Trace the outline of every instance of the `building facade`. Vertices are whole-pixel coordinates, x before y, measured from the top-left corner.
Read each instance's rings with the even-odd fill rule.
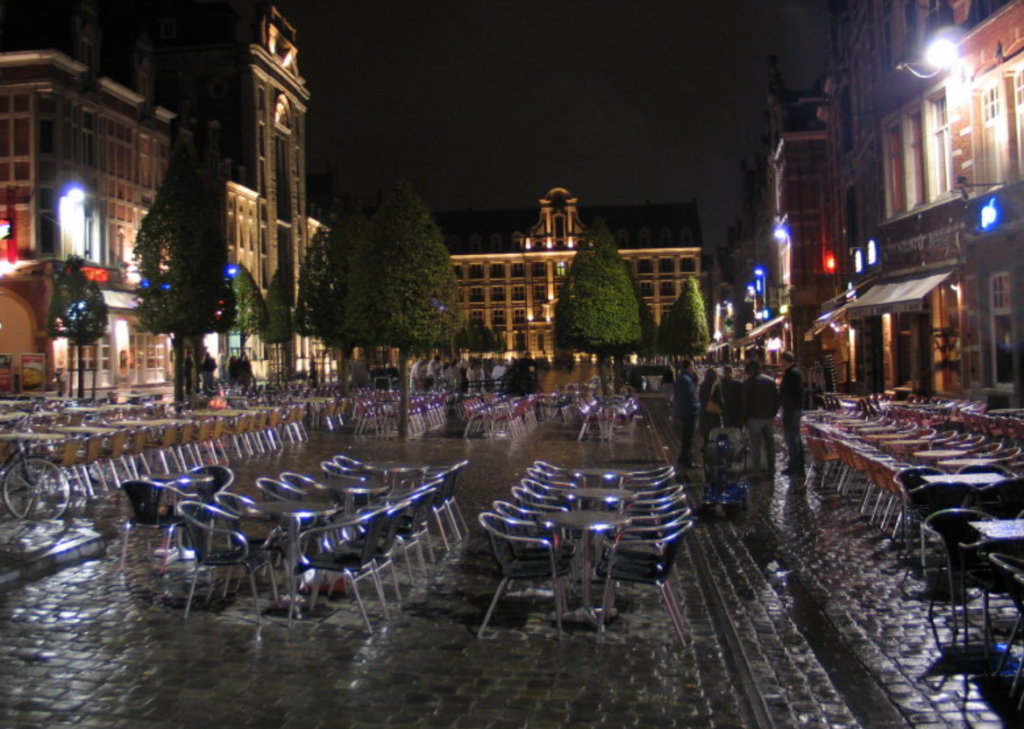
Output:
[[[141,330],[134,316],[132,259],[135,235],[155,196],[167,164],[173,113],[154,103],[152,49],[144,38],[104,40],[98,5],[91,2],[11,3],[6,8],[3,33],[4,50],[0,55],[0,213],[10,224],[0,280],[0,353],[11,355],[11,364],[17,376],[23,355],[45,355],[46,382],[20,383],[13,377],[9,386],[42,386],[52,381],[56,371],[78,368],[64,341],[47,338],[48,305],[55,271],[69,254],[85,258],[88,275],[100,284],[110,311],[109,333],[94,347],[85,348],[82,364],[100,387],[165,381],[169,365],[167,339]],[[58,11],[67,23],[51,22]]]
[[[621,255],[627,262],[656,321],[660,322],[681,292],[684,279],[701,274],[701,233],[696,203],[580,207],[576,198],[565,188],[554,188],[539,200],[539,209],[439,213],[436,218],[444,233],[460,287],[463,309],[467,317],[504,333],[508,353],[527,351],[551,359],[558,353],[554,338],[554,311],[562,283],[589,222],[603,218],[614,235]]]
[[[1015,344],[1023,330],[1011,311],[1016,289],[1012,267],[1006,264],[1021,252],[1010,223],[981,226],[982,214],[993,209],[975,201],[980,197],[1011,208],[1020,174],[1021,125],[1024,83],[1021,34],[1024,4],[1016,0],[909,2],[835,2],[829,77],[829,118],[834,197],[846,203],[835,207],[835,234],[845,236],[850,253],[851,292],[834,323],[849,330],[857,388],[976,397],[1002,403],[1020,399],[1020,366]],[[943,63],[928,54],[944,44],[951,51]],[[986,255],[995,241],[999,250]]]
[[[296,30],[273,5],[258,5],[251,25],[238,16],[228,4],[182,0],[151,5],[125,2],[123,11],[145,27],[155,46],[157,101],[177,112],[178,129],[193,136],[210,173],[224,181],[222,210],[229,261],[247,268],[265,295],[273,276],[280,270],[290,301],[294,301],[299,269],[314,223],[307,215],[306,170],[306,118],[310,93],[300,72]],[[226,337],[207,336],[206,347],[219,358],[239,353],[241,342],[237,334]],[[269,353],[257,336],[244,343],[258,376],[267,375]],[[291,344],[301,369],[309,343],[297,339]]]
[[[165,383],[172,375],[168,337],[141,331],[135,316],[133,249],[136,232],[154,199],[168,161],[170,144],[179,134],[189,136],[200,151],[207,173],[220,181],[222,218],[229,261],[246,267],[264,292],[279,269],[293,296],[301,259],[314,222],[306,216],[305,170],[307,87],[299,72],[294,29],[272,5],[258,7],[254,24],[243,22],[227,3],[170,2],[138,3],[121,0],[60,0],[48,3],[8,0],[3,19],[3,50],[0,59],[0,218],[10,222],[0,281],[0,354],[10,354],[16,374],[23,354],[45,353],[48,384],[56,371],[78,368],[64,342],[46,339],[47,311],[54,271],[69,254],[85,257],[88,274],[101,284],[111,315],[109,333],[83,356],[89,387],[103,388]],[[210,336],[205,345],[216,357],[238,347],[238,338]],[[246,342],[258,375],[265,374],[266,352],[258,340]],[[300,356],[309,346],[298,338],[294,343]]]
[[[820,83],[802,91],[787,88],[775,63],[768,89],[768,109],[764,149],[757,166],[763,186],[752,202],[758,208],[751,217],[756,223],[744,239],[743,266],[736,272],[743,276],[745,326],[733,335],[731,345],[745,354],[750,349],[774,363],[782,349],[793,350],[802,364],[808,365],[817,360],[822,351],[819,340],[806,340],[802,334],[813,324],[822,303],[836,295],[839,284],[838,260],[842,257],[827,231],[826,129],[817,112],[823,96]]]

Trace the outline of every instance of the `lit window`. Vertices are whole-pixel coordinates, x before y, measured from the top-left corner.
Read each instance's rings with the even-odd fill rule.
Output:
[[[992,375],[995,383],[1013,383],[1013,361],[1014,341],[1012,333],[1011,286],[1009,273],[995,273],[990,280],[990,309],[992,336]]]

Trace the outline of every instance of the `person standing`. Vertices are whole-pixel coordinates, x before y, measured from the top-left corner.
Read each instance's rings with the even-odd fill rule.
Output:
[[[751,476],[773,476],[775,469],[775,452],[773,426],[774,419],[779,409],[779,394],[774,379],[761,371],[761,363],[757,359],[749,361],[746,367],[747,378],[743,384],[743,409],[746,420],[750,444]],[[762,460],[761,455],[762,447],[765,452],[766,470],[761,469]]]
[[[680,370],[675,380],[673,393],[674,397],[674,414],[680,423],[681,431],[681,449],[677,461],[679,467],[685,469],[694,468],[692,451],[695,426],[698,418],[699,404],[695,374],[692,362],[685,358],[680,364]]]
[[[203,388],[206,393],[212,393],[214,390],[214,374],[217,370],[217,366],[216,362],[210,353],[207,350],[204,355],[203,360],[200,366],[200,370],[202,375]]]
[[[787,467],[782,473],[791,476],[803,476],[805,467],[804,458],[804,449],[800,432],[805,390],[803,372],[796,366],[793,352],[787,351],[782,353],[781,358],[786,368],[780,384],[780,397],[782,412],[782,427],[788,456]]]
[[[725,365],[723,369],[723,376],[721,382],[721,388],[723,400],[723,410],[722,414],[723,426],[729,428],[744,428],[743,401],[743,383],[734,377],[732,365]]]
[[[706,448],[710,433],[714,429],[722,426],[723,397],[719,375],[715,367],[709,367],[700,386],[699,393],[700,410],[698,422],[698,429],[702,437],[702,445]]]

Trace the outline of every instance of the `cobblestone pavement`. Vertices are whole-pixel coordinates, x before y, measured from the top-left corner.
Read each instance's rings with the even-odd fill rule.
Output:
[[[833,712],[844,707],[864,726],[969,727],[1020,726],[1023,718],[1006,696],[1012,669],[993,679],[979,660],[962,660],[957,651],[939,651],[927,615],[932,569],[924,573],[899,554],[898,545],[860,513],[857,497],[836,495],[832,483],[799,484],[781,475],[772,482],[753,483],[748,510],[728,517],[703,512],[696,545],[711,565],[733,626],[743,638],[744,651],[770,710],[804,720],[804,711],[817,704],[835,724],[848,720]],[[951,640],[947,625],[948,603],[940,599],[936,608],[938,633],[945,645]],[[652,403],[648,408],[660,431],[673,437],[663,409]],[[700,503],[700,488],[694,488],[692,501]],[[975,610],[971,621],[981,624],[980,610]],[[994,603],[994,609],[1008,611],[1009,605]],[[837,705],[833,686],[842,698]]]
[[[783,478],[752,488],[750,508],[736,515],[706,514],[679,563],[682,605],[691,640],[681,649],[654,589],[623,588],[616,603],[621,615],[601,637],[588,628],[570,626],[560,642],[550,617],[550,595],[535,591],[502,600],[484,640],[474,635],[499,580],[480,530],[415,582],[400,568],[405,602],[386,625],[373,598],[367,600],[376,632],[367,636],[351,597],[332,597],[326,612],[287,628],[282,618],[269,616],[259,630],[246,589],[205,605],[201,598],[188,621],[181,620],[191,563],[175,563],[162,578],[145,539],[133,537],[126,572],[119,571],[120,527],[128,506],[112,496],[90,505],[56,531],[94,530],[108,541],[108,554],[0,592],[0,727],[74,726],[89,727],[502,727],[999,726],[1019,724],[1001,680],[975,680],[946,669],[926,621],[925,582],[914,572],[904,579],[905,564],[885,537],[825,485],[800,490]],[[469,459],[459,498],[468,519],[509,490],[535,458],[572,465],[628,466],[663,460],[678,447],[661,399],[650,397],[632,430],[612,443],[575,440],[575,428],[558,422],[543,424],[522,439],[463,439],[453,431],[403,442],[323,432],[276,455],[234,463],[243,490],[258,476],[292,470],[317,473],[320,460],[339,451],[363,458],[440,464]],[[3,516],[0,535],[17,528]],[[699,503],[700,485],[690,487]]]

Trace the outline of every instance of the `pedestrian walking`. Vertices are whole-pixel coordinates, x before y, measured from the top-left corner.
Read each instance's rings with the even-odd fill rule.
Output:
[[[803,476],[805,467],[803,445],[800,431],[805,392],[804,377],[802,372],[795,362],[795,358],[792,352],[786,351],[780,356],[786,368],[780,384],[780,397],[782,412],[782,428],[787,451],[787,467],[782,473],[791,476]]]
[[[677,461],[678,468],[689,469],[694,468],[693,459],[693,438],[699,410],[699,403],[695,372],[691,360],[684,359],[680,364],[680,370],[675,380],[674,387],[674,413],[680,424],[681,434],[681,448]]]
[[[743,408],[743,382],[734,376],[734,371],[732,365],[724,365],[721,383],[721,390],[723,398],[723,409],[722,418],[724,427],[731,428],[741,428],[745,427]]]
[[[743,407],[750,443],[751,475],[755,477],[775,475],[775,452],[773,426],[774,420],[779,409],[779,394],[774,379],[761,371],[761,363],[757,360],[751,360],[746,367],[747,377],[743,384]],[[765,467],[762,467],[762,447],[765,453]]]

